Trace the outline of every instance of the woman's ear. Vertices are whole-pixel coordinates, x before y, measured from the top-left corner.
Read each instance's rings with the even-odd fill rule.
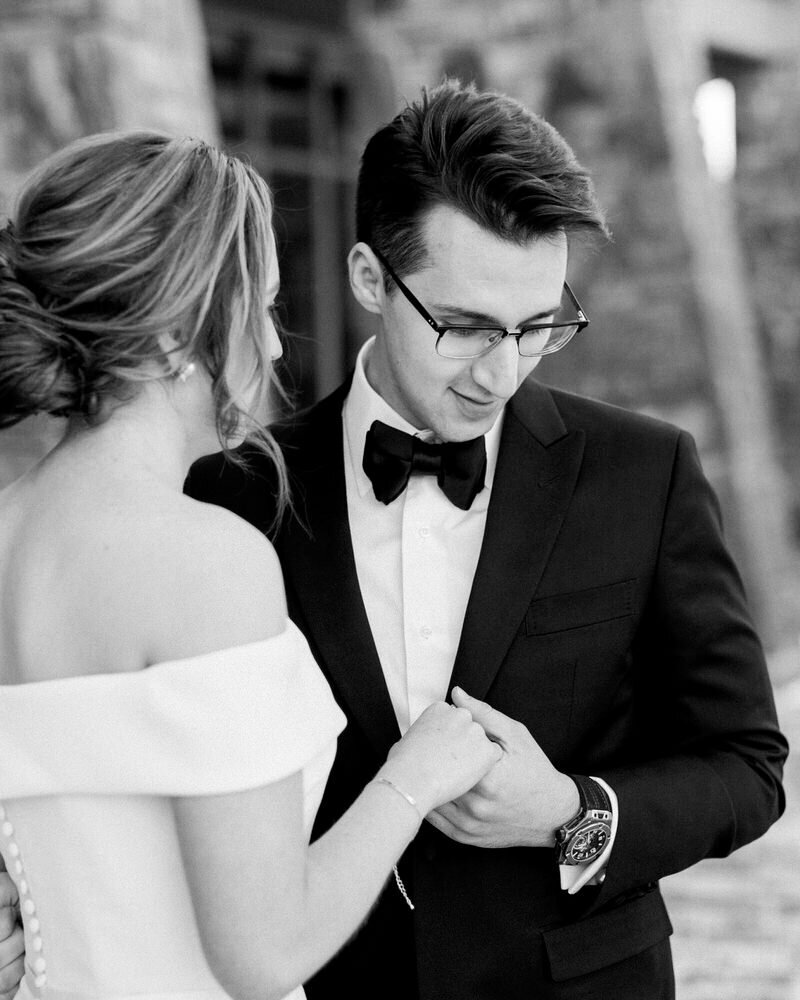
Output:
[[[176,335],[171,332],[163,332],[158,335],[158,341],[159,347],[166,357],[165,360],[165,375],[173,374],[181,368],[185,361],[183,346]]]
[[[385,302],[385,294],[383,273],[380,264],[369,246],[365,243],[359,241],[351,250],[348,256],[348,266],[350,285],[355,298],[367,311],[377,314],[382,314]]]

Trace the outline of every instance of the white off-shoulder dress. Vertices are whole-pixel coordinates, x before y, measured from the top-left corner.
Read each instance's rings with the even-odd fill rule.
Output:
[[[169,797],[227,793],[261,786],[303,770],[306,828],[310,829],[345,721],[299,630],[289,622],[284,633],[269,639],[192,658],[157,664],[139,672],[93,675],[0,687],[0,851],[20,893],[27,961],[20,1000],[218,1000],[223,996],[204,959],[180,852]],[[291,1000],[303,1000],[300,987]]]

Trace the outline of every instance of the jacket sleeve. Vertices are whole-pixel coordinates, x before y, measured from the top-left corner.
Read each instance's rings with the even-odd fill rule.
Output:
[[[645,751],[635,764],[597,772],[618,795],[620,820],[615,844],[595,906],[707,858],[724,856],[762,835],[783,812],[782,769],[788,746],[778,727],[773,696],[762,647],[751,623],[740,578],[723,538],[717,500],[701,469],[693,440],[684,432],[678,438],[652,588],[636,642],[637,665],[643,680],[638,715]]]

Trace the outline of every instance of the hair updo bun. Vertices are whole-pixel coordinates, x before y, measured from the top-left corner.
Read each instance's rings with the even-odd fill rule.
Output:
[[[21,279],[16,269],[17,245],[13,226],[10,222],[0,233],[0,428],[6,428],[36,413],[63,415],[83,409],[85,405],[84,379],[81,374],[85,353],[75,339],[61,328],[57,318],[41,305],[33,292]]]
[[[145,383],[166,379],[188,358],[210,377],[209,398],[222,448],[246,436],[276,462],[281,497],[285,497],[285,473],[278,448],[263,422],[280,392],[270,349],[277,270],[270,189],[252,166],[201,141],[147,130],[101,133],[76,140],[46,159],[30,176],[18,194],[13,224],[0,234],[0,427],[7,427],[34,413],[87,416],[93,423],[105,421],[118,407],[138,399]]]

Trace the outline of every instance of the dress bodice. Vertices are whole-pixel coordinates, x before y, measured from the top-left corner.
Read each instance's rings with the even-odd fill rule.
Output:
[[[94,675],[0,687],[0,851],[19,890],[26,946],[26,971],[20,996],[56,1000],[119,1000],[136,996],[137,1000],[208,1000],[224,996],[203,956],[174,824],[170,797],[225,793],[258,787],[302,770],[306,828],[310,829],[345,721],[300,632],[290,622],[282,634],[264,641],[150,667],[140,672]]]

